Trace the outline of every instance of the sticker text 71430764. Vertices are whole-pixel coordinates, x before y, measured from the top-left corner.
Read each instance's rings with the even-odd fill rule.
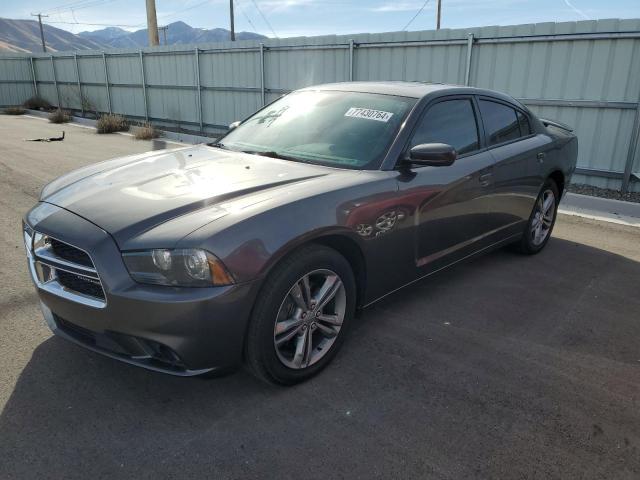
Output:
[[[378,121],[383,122],[388,122],[394,113],[364,108],[355,107],[351,107],[345,114],[346,117],[350,117],[366,119]]]

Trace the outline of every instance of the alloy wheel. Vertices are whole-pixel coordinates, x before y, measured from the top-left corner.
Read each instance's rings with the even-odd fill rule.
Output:
[[[556,210],[555,209],[556,202],[554,192],[550,189],[546,189],[539,197],[536,203],[535,209],[530,228],[530,234],[532,243],[537,247],[544,243],[550,234],[553,223]]]
[[[325,269],[319,269],[305,274],[291,287],[282,302],[277,315],[273,335],[275,349],[279,360],[286,366],[293,369],[304,369],[316,363],[328,353],[340,332],[346,311],[346,291],[342,280],[335,272]]]

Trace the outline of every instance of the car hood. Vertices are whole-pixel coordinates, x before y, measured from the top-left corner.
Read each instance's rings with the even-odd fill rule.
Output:
[[[223,150],[205,146],[199,146],[168,151],[156,152],[104,162],[75,171],[49,184],[43,191],[41,200],[74,212],[110,233],[121,247],[128,240],[172,219],[207,207],[209,214],[203,216],[203,223],[224,215],[224,209],[215,209],[212,217],[210,207],[241,197],[272,189],[276,195],[278,188],[286,185],[332,174],[336,169]]]

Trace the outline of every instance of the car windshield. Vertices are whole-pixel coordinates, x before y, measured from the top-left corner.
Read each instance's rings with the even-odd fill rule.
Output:
[[[385,153],[408,111],[415,103],[415,99],[396,96],[366,93],[335,91],[298,91],[290,94],[276,101],[249,118],[225,136],[216,146],[227,149],[342,168],[361,169],[377,169]]]

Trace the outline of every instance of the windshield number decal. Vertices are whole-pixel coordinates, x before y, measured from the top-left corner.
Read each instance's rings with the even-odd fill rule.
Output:
[[[373,120],[383,122],[388,122],[394,114],[390,112],[388,112],[364,108],[352,107],[343,115],[346,117],[360,118]]]

